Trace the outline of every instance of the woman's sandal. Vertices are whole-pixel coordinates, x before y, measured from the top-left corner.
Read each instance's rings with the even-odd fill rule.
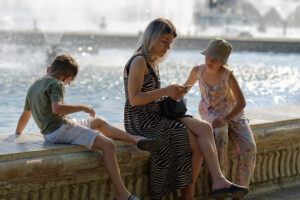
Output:
[[[233,184],[231,184],[229,188],[223,188],[215,190],[214,190],[209,194],[214,198],[229,198],[227,197],[234,198],[241,198],[249,192],[249,190],[245,187]]]
[[[142,150],[151,152],[152,153],[159,149],[160,147],[160,140],[158,139],[153,139],[141,138],[143,139],[139,139],[137,143],[137,147]]]

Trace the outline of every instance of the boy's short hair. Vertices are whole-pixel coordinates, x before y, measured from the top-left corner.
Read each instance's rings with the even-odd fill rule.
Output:
[[[71,76],[74,78],[77,76],[78,72],[78,68],[79,68],[78,64],[72,56],[68,54],[63,54],[56,56],[53,62],[51,63],[50,68],[52,72],[67,76]]]

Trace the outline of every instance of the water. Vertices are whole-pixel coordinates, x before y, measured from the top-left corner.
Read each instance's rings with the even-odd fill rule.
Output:
[[[246,109],[250,109],[266,107],[292,105],[299,104],[300,100],[300,65],[299,67],[300,54],[268,53],[246,52],[237,52],[232,54],[229,62],[239,82],[247,101],[247,105]],[[104,117],[113,124],[123,124],[124,88],[122,75],[124,65],[132,53],[133,49],[100,49],[96,52],[91,53],[81,51],[82,47],[74,47],[68,50],[75,56],[79,63],[81,68],[78,76],[74,83],[66,89],[66,103],[76,104],[75,103],[89,104],[93,106],[98,114]],[[44,75],[46,71],[46,67],[45,63],[47,59],[46,46],[31,46],[25,45],[3,44],[0,54],[0,133],[13,133],[19,117],[23,109],[24,101],[28,87],[36,79]],[[204,58],[197,50],[173,50],[160,66],[161,79],[164,86],[171,83],[183,83],[187,77],[192,66],[198,63],[202,63]],[[192,114],[197,115],[197,107],[200,97],[198,87],[195,85],[187,96],[188,108]],[[26,128],[26,132],[39,131],[32,119]],[[86,113],[78,113],[74,116],[81,118],[87,117]]]
[[[150,0],[122,0],[124,1],[112,0],[108,1],[102,0],[53,0],[49,1],[31,0],[7,0],[5,1],[0,1],[0,30],[13,31],[22,31],[57,32],[61,33],[68,32],[92,32],[110,34],[136,34],[144,30],[147,24],[153,19],[159,17],[165,17],[171,20],[175,25],[180,35],[217,36],[227,36],[234,37],[246,32],[254,37],[269,38],[300,38],[299,25],[294,27],[293,23],[297,18],[297,11],[300,7],[300,2],[296,0],[260,0],[259,3],[255,0],[235,1],[226,1],[235,4],[243,2],[248,2],[259,15],[263,18],[271,9],[275,9],[281,20],[286,20],[288,25],[287,29],[284,34],[283,25],[271,26],[265,27],[265,31],[258,31],[258,22],[253,23],[256,25],[238,24],[227,23],[218,26],[208,27],[201,27],[196,25],[194,15],[196,11],[204,12],[208,10],[208,0]],[[234,17],[233,21],[241,18],[242,14],[238,17]],[[195,6],[198,1],[200,8]]]

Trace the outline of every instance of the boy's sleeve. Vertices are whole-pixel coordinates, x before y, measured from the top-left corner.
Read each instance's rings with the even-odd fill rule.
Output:
[[[30,107],[28,96],[27,94],[25,102],[24,110],[29,111],[31,110]]]
[[[55,83],[57,84],[53,84],[50,86],[49,95],[51,102],[62,102],[63,104],[64,100],[64,86],[61,84]]]

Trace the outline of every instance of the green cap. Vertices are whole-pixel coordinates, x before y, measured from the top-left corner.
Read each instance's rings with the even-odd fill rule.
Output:
[[[225,64],[227,64],[228,59],[231,52],[232,48],[231,44],[227,41],[221,38],[215,38],[211,40],[205,50],[202,51],[201,54],[206,55],[219,60],[221,62]]]

